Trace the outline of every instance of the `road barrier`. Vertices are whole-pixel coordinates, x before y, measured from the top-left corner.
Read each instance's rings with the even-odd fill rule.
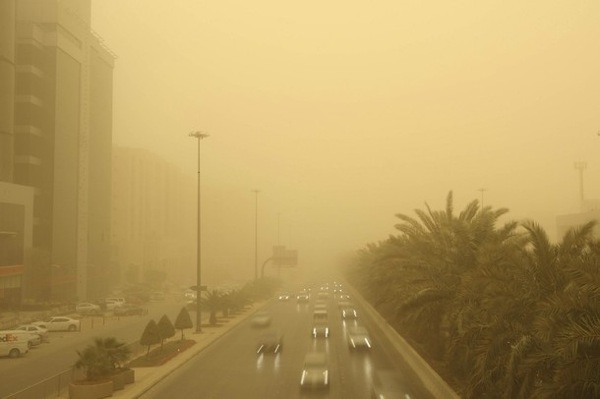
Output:
[[[413,347],[409,345],[406,341],[364,298],[352,287],[352,295],[356,298],[360,298],[360,303],[367,311],[373,320],[375,320],[387,338],[392,344],[398,353],[403,359],[407,366],[413,371],[424,387],[434,398],[455,399],[460,399],[460,397],[448,384],[418,353]]]

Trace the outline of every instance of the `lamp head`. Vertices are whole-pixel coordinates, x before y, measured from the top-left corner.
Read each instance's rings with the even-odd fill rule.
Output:
[[[197,138],[201,140],[209,136],[209,134],[205,132],[201,131],[193,131],[189,133],[189,136]]]

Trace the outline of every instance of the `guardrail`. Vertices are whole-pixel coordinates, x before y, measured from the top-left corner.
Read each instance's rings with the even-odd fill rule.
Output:
[[[83,371],[75,368],[71,368],[41,381],[22,390],[7,396],[1,399],[45,399],[63,397],[68,394],[69,384],[73,381],[79,380],[85,377]],[[131,358],[134,358],[145,352],[146,347],[139,344],[139,340],[127,345],[131,354]]]
[[[405,363],[410,367],[420,381],[423,386],[434,398],[455,399],[460,399],[460,397],[448,384],[417,352],[413,347],[409,345],[403,337],[381,316],[377,310],[371,306],[353,286],[351,290],[354,297],[360,298],[360,302],[363,307],[377,323],[387,338],[392,344]]]
[[[18,392],[11,394],[3,399],[38,399],[55,398],[68,393],[69,382],[84,377],[81,371],[74,369],[69,369],[39,382]]]

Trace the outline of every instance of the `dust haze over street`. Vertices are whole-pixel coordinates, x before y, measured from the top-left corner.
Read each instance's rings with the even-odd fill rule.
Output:
[[[190,184],[195,184],[198,145],[187,134],[194,129],[208,132],[211,136],[202,142],[203,226],[207,269],[219,264],[230,265],[243,278],[253,275],[255,190],[258,189],[259,259],[268,258],[273,244],[280,243],[299,251],[301,265],[323,267],[333,263],[341,255],[394,234],[395,213],[411,214],[426,202],[434,209],[442,208],[448,191],[453,190],[457,209],[476,198],[487,206],[510,208],[509,219],[534,218],[555,238],[555,216],[579,211],[579,177],[573,163],[587,161],[584,177],[585,198],[600,198],[600,137],[596,136],[600,126],[600,51],[600,3],[593,1],[402,2],[387,0],[371,4],[360,1],[249,2],[239,0],[217,1],[95,0],[92,11],[92,26],[118,56],[115,66],[113,140],[116,145],[145,148],[170,161],[190,175]]]

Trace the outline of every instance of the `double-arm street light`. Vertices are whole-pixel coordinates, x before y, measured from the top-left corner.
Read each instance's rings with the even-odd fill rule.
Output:
[[[196,287],[197,291],[196,298],[196,333],[201,333],[201,176],[200,172],[201,148],[201,140],[209,136],[207,133],[200,131],[192,131],[188,135],[195,138],[198,140],[198,152],[197,159],[198,157],[197,200],[197,276]]]

